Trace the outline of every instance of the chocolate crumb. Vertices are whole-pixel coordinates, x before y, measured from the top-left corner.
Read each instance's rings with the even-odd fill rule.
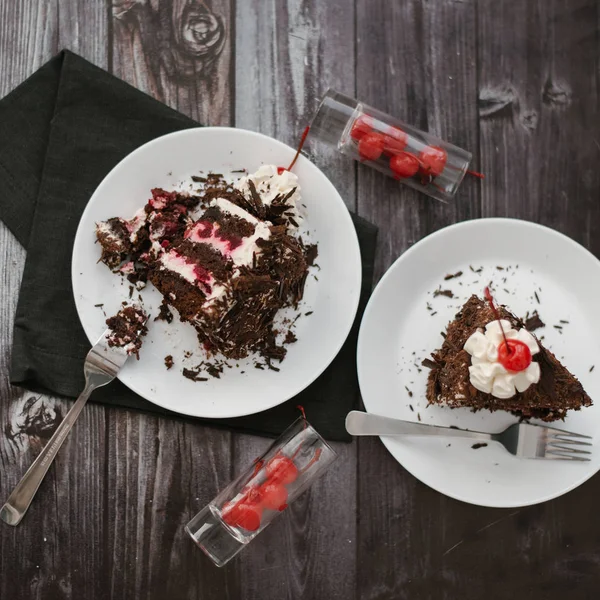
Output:
[[[182,371],[183,376],[191,380],[196,382],[199,381],[208,381],[208,378],[199,376],[199,370],[184,368]]]
[[[437,363],[432,360],[428,358],[426,358],[422,360],[421,365],[427,368],[434,369],[440,367]]]
[[[537,292],[534,291],[534,295],[536,300],[538,303],[539,304],[540,304],[540,300],[538,295]]]
[[[471,265],[469,267],[471,271],[478,274],[482,272],[483,271],[483,267],[480,267],[476,269]]]
[[[505,269],[505,268],[501,266],[496,266],[496,269],[500,271],[506,270]]]
[[[309,311],[305,313],[305,316],[311,316],[309,315],[313,314],[314,311]]]
[[[562,330],[563,329],[561,325],[553,325],[554,328],[560,330]]]
[[[435,312],[431,312],[430,316],[435,316],[437,313],[437,311],[433,311]]]
[[[439,288],[433,292],[433,296],[436,297],[441,296],[445,296],[449,298],[453,298],[454,296],[453,292],[450,290],[443,290]]]
[[[420,413],[417,413],[417,417],[419,422],[421,422],[422,419],[421,418]]]
[[[594,370],[595,366],[596,365],[592,365],[589,370],[590,373]]]
[[[558,321],[562,324],[569,324],[569,321],[567,320],[562,320],[562,319]]]
[[[130,285],[129,288],[129,298],[132,298],[132,295],[134,290],[134,286],[132,285]]]
[[[461,271],[459,271],[453,274],[447,274],[444,278],[445,281],[456,278],[460,277],[464,273]]]
[[[296,342],[297,340],[297,336],[290,330],[288,330],[288,331],[285,338],[283,343],[286,344],[291,344]]]
[[[406,385],[405,388],[407,390],[409,397],[413,398],[413,393]]]
[[[166,355],[164,359],[165,367],[166,365],[167,370],[170,370],[172,367],[174,363],[173,356],[171,355]]]
[[[477,449],[485,447],[489,446],[488,445],[487,443],[476,443],[471,446],[472,449]]]
[[[409,404],[409,407],[412,412],[414,412],[414,408],[413,408],[412,404]]]
[[[159,316],[155,317],[154,321],[163,320],[169,324],[173,321],[173,315],[166,300],[163,298],[159,311]]]
[[[104,304],[102,303],[98,303],[100,304],[95,304],[94,307],[103,308]]]
[[[530,317],[528,313],[524,319],[525,327],[528,331],[532,332],[538,329],[545,327],[545,323],[541,319],[537,311],[534,311]]]

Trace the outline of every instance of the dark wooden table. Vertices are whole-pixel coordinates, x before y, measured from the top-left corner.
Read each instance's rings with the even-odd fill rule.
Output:
[[[348,206],[380,226],[376,279],[411,244],[440,227],[465,219],[492,216],[520,217],[543,223],[564,232],[600,256],[600,3],[596,0],[279,0],[114,0],[0,0],[0,97],[65,46],[206,125],[232,125],[260,131],[293,145],[329,85],[473,151],[475,167],[486,173],[486,181],[467,180],[451,205],[439,204],[319,146],[313,157],[337,187]],[[231,476],[261,452],[268,440],[90,404],[84,411],[45,480],[24,522],[18,528],[0,525],[0,596],[1,600],[84,598],[321,599],[585,599],[598,597],[600,580],[599,476],[560,499],[524,509],[494,510],[459,503],[430,490],[402,469],[375,438],[336,446],[343,460],[227,568],[215,569],[185,536],[182,526]],[[25,252],[0,223],[0,494],[4,499],[32,461],[70,402],[12,389],[7,382],[13,319]]]

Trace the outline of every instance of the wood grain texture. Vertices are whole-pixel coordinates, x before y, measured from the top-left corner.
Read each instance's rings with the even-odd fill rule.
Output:
[[[105,455],[104,407],[87,406],[41,486],[25,521],[16,529],[4,526],[0,538],[0,598],[38,598],[101,597],[102,556],[97,550],[102,544],[104,521],[97,516],[102,514],[105,479],[102,467]],[[0,3],[0,94],[4,95],[63,47],[71,48],[99,65],[107,65],[108,49],[106,45],[107,15],[106,7],[73,0],[69,2],[56,1],[45,3],[20,2]],[[0,490],[4,498],[19,480],[69,407],[69,403],[55,398],[25,393],[8,385],[8,371],[14,314],[25,252],[1,224],[0,241],[0,262],[3,281],[0,290],[0,419],[4,435],[0,444]]]
[[[195,0],[51,0],[45,3],[18,0],[0,2],[0,96],[5,94],[63,47],[67,47],[186,114],[205,123],[258,130],[293,145],[328,86],[356,97],[474,152],[473,165],[486,173],[486,181],[466,180],[450,206],[434,202],[316,143],[309,146],[310,155],[332,180],[349,207],[380,226],[376,273],[378,279],[399,254],[428,233],[456,221],[483,216],[513,216],[541,222],[567,233],[599,255],[600,125],[600,3],[596,0],[521,2],[514,0],[333,0],[329,1]],[[87,599],[122,598],[283,599],[486,599],[581,600],[595,597],[600,576],[600,532],[595,522],[600,485],[598,476],[562,498],[536,507],[493,511],[453,501],[424,486],[400,467],[377,439],[336,447],[341,456],[333,469],[225,569],[215,569],[183,532],[183,525],[233,476],[267,448],[268,440],[122,410],[87,405],[20,528],[0,527],[0,598]],[[8,385],[12,324],[25,253],[0,223],[0,495],[7,496],[70,404],[53,398],[24,393]]]
[[[206,125],[229,125],[231,120],[232,28],[231,0],[176,0],[157,2],[149,0],[113,0],[112,7],[114,44],[111,63],[114,74],[161,101]]]
[[[400,252],[424,235],[444,225],[475,216],[519,216],[556,226],[584,243],[598,210],[598,183],[590,171],[597,120],[597,3],[518,3],[485,1],[455,2],[358,3],[357,95],[474,152],[474,163],[488,176],[484,182],[466,180],[451,207],[435,204],[378,177],[366,169],[359,169],[358,190],[360,212],[379,224],[382,242],[377,271],[380,275]],[[600,574],[600,556],[592,549],[599,532],[584,528],[569,507],[590,506],[599,484],[595,479],[571,494],[541,506],[509,511],[473,507],[450,500],[423,486],[394,463],[377,440],[359,440],[359,565],[363,556],[371,556],[370,568],[358,572],[358,598],[561,598],[567,590],[580,599],[593,595],[592,579]],[[571,214],[564,200],[572,194],[577,196],[578,216]],[[585,194],[582,177],[586,177],[596,200]],[[576,101],[578,114],[568,112]],[[373,79],[381,84],[377,90],[370,83]],[[379,57],[389,55],[388,64]],[[361,90],[362,72],[366,82]]]
[[[322,94],[330,86],[352,94],[354,82],[354,13],[351,5],[345,12],[333,3],[291,1],[276,3],[253,0],[237,3],[236,26],[236,126],[260,131],[296,147],[299,134],[310,119]],[[238,557],[236,567],[245,598],[261,600],[291,598],[349,598],[353,596],[356,566],[356,445],[336,444],[340,457],[332,469],[253,542],[253,547]],[[328,149],[316,144],[310,147],[313,159],[330,177],[349,207],[355,208],[354,165]],[[269,445],[265,440],[246,436],[234,436],[234,469],[239,473]]]

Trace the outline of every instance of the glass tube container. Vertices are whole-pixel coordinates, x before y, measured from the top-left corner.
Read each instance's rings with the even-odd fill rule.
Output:
[[[343,154],[370,166],[395,179],[434,198],[446,202],[452,199],[468,169],[472,157],[470,153],[405,123],[370,106],[329,89],[320,104],[310,126],[309,137],[335,147]]]
[[[309,488],[326,470],[338,456],[331,447],[304,418],[299,418],[270,446],[268,450],[223,490],[187,524],[185,530],[216,566],[222,567],[243,549],[301,494]]]

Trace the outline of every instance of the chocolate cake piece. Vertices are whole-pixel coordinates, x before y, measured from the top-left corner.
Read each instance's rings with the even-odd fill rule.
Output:
[[[268,361],[284,359],[286,352],[283,342],[285,332],[274,331],[274,318],[283,307],[297,307],[303,296],[309,266],[319,254],[316,245],[307,246],[294,233],[302,218],[296,205],[300,198],[297,177],[291,172],[280,173],[275,165],[263,165],[257,172],[241,179],[234,187],[217,174],[210,174],[205,178],[195,178],[196,183],[204,184],[196,196],[155,188],[149,201],[130,221],[115,219],[97,225],[101,229],[118,229],[118,247],[103,249],[102,260],[137,284],[149,280],[164,297],[158,319],[171,320],[170,308],[177,310],[181,319],[195,326],[200,344],[210,354],[221,354],[227,358],[240,359],[256,352]]]
[[[96,238],[102,248],[102,252],[100,260],[112,269],[118,268],[120,264],[124,261],[131,249],[131,244],[129,240],[129,231],[126,220],[116,217],[103,222],[96,224]]]
[[[123,347],[129,355],[134,354],[139,361],[139,353],[142,343],[142,337],[146,335],[148,331],[146,324],[148,316],[141,308],[135,305],[131,305],[123,308],[115,315],[107,319],[106,322],[110,330],[107,336],[108,345],[111,347]]]
[[[483,300],[473,294],[448,326],[442,348],[432,354],[432,361],[426,361],[430,369],[426,394],[429,404],[437,404],[453,408],[468,407],[474,410],[485,409],[492,411],[502,410],[511,412],[524,419],[535,418],[545,421],[563,420],[568,410],[578,410],[582,407],[589,406],[593,403],[580,383],[536,337],[532,336],[540,350],[531,357],[539,366],[539,381],[532,383],[523,391],[516,391],[512,397],[500,398],[477,389],[473,385],[469,369],[473,364],[473,358],[464,346],[473,334],[496,320],[491,307]],[[507,321],[514,329],[525,329],[525,323],[501,305],[498,309],[500,318]]]

